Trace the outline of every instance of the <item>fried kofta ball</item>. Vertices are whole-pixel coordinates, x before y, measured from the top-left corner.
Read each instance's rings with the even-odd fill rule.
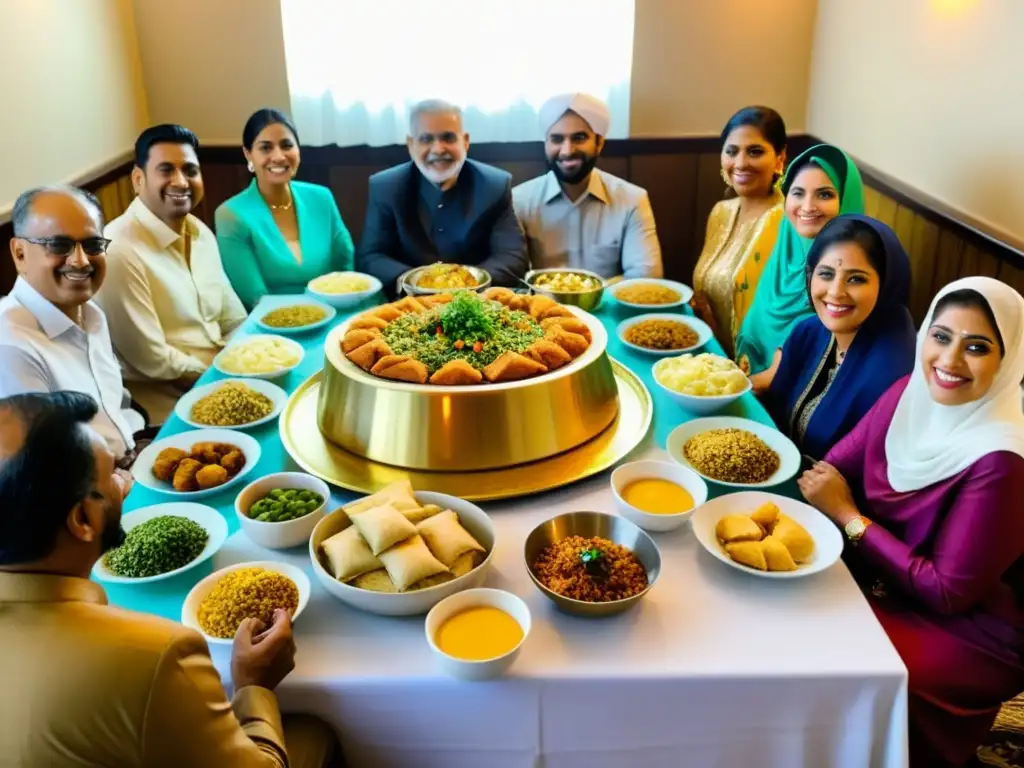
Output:
[[[226,469],[220,465],[214,464],[204,465],[196,474],[195,477],[199,490],[203,490],[213,488],[226,483],[229,477]]]
[[[189,492],[198,490],[198,484],[196,480],[196,475],[203,465],[197,460],[190,458],[184,458],[179,463],[173,477],[173,486],[175,491],[184,492]]]
[[[224,468],[230,477],[233,477],[240,472],[245,465],[246,461],[245,456],[241,451],[236,449],[224,456],[220,461],[220,466]]]

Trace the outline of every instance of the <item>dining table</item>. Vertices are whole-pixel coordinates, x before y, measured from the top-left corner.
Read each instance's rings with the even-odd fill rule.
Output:
[[[362,612],[336,601],[314,578],[307,545],[288,550],[263,550],[240,532],[234,504],[240,485],[201,500],[224,515],[230,538],[211,559],[173,578],[143,585],[105,584],[111,604],[180,621],[183,601],[192,587],[212,571],[243,561],[279,560],[304,568],[313,583],[309,603],[295,623],[296,668],[276,690],[282,711],[314,714],[334,726],[352,768],[812,768],[902,768],[908,765],[907,671],[843,561],[805,579],[764,579],[729,566],[704,551],[687,523],[672,532],[652,534],[663,558],[660,579],[633,609],[613,617],[583,618],[563,613],[531,582],[524,559],[524,540],[534,527],[560,513],[585,510],[616,514],[609,470],[553,491],[480,504],[495,524],[495,549],[485,584],[522,597],[532,614],[532,628],[513,666],[499,679],[473,683],[447,677],[439,670],[424,633],[424,617],[388,617]],[[634,372],[649,390],[655,411],[649,432],[626,460],[671,460],[664,447],[670,430],[693,418],[653,381],[652,365],[659,358],[626,348],[615,331],[620,320],[635,314],[607,295],[594,313],[608,330],[608,354]],[[273,472],[299,469],[284,448],[276,421],[247,430],[261,445],[261,456],[246,482]],[[322,369],[329,326],[294,337],[306,350],[301,364],[277,384],[289,392]],[[773,423],[754,395],[748,393],[719,413]],[[125,501],[125,512],[171,500],[137,483]],[[261,332],[253,318],[299,297],[276,296],[264,298],[235,336]],[[228,690],[230,646],[215,645],[210,652]],[[160,431],[160,438],[192,429],[173,414]],[[355,499],[358,494],[333,486],[329,510]],[[800,498],[792,479],[772,491]],[[226,378],[211,367],[198,384]],[[367,307],[339,311],[332,326]],[[710,498],[730,491],[710,483]],[[714,339],[702,351],[723,354]]]

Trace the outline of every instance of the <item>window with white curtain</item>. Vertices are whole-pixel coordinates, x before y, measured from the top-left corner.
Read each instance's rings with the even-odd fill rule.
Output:
[[[293,117],[305,144],[384,145],[406,142],[410,106],[425,98],[440,98],[461,106],[464,113],[464,126],[475,142],[528,141],[541,139],[538,110],[549,97],[557,93],[583,91],[607,101],[611,115],[610,137],[627,137],[635,0],[447,0],[439,4],[405,0],[281,0],[286,56]]]

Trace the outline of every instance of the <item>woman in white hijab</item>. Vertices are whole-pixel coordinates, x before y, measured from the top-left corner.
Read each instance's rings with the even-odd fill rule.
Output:
[[[1024,690],[1024,424],[1020,388],[1024,375],[1024,298],[1007,285],[989,278],[975,277],[955,281],[939,292],[918,335],[916,371],[895,384],[844,440],[798,481],[805,498],[844,529],[852,543],[845,557],[909,671],[912,764],[938,768],[964,765],[990,728],[1001,704]]]

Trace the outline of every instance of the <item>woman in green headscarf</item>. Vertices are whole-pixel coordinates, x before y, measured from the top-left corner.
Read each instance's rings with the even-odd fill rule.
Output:
[[[753,301],[736,338],[736,360],[751,376],[756,392],[766,391],[771,382],[783,344],[796,324],[813,314],[807,295],[805,272],[806,257],[814,239],[828,221],[841,214],[864,212],[864,190],[860,173],[850,158],[839,147],[822,143],[809,149],[794,159],[788,169],[781,188],[785,198],[785,218],[780,227],[777,240],[759,283]]]

